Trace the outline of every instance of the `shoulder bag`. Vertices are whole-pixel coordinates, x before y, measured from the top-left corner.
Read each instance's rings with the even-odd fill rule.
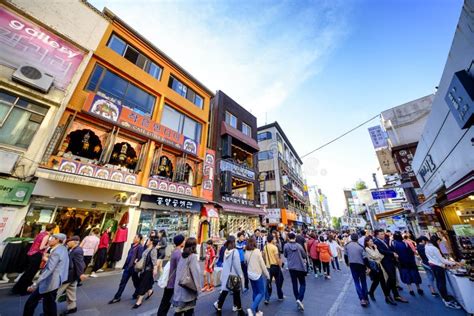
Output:
[[[142,256],[139,261],[136,262],[134,266],[135,271],[138,272],[142,272],[144,270],[145,262],[145,258]]]
[[[241,289],[241,280],[240,276],[236,275],[232,275],[232,271],[234,263],[234,259],[233,261],[234,255],[236,250],[234,249],[232,254],[231,261],[231,266],[228,279],[226,284],[226,288],[231,291],[234,292],[240,291]]]
[[[194,281],[191,270],[190,265],[191,257],[186,258],[188,259],[184,272],[179,281],[178,284],[182,287],[194,293],[198,293],[198,290]]]

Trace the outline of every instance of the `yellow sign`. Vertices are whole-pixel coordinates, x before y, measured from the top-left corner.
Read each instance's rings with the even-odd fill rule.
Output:
[[[395,164],[391,154],[391,150],[384,148],[376,151],[377,156],[383,175],[397,173],[398,171]]]

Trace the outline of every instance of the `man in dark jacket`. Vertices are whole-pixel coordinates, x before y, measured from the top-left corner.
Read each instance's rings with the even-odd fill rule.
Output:
[[[287,259],[287,262],[290,275],[292,281],[293,291],[296,301],[298,309],[304,310],[303,302],[305,291],[307,270],[305,261],[307,257],[306,253],[304,249],[301,245],[296,242],[296,235],[293,233],[288,233],[288,243],[284,247],[284,255]],[[297,287],[299,282],[299,288]]]
[[[385,234],[383,230],[379,229],[374,231],[374,243],[377,247],[379,251],[384,257],[381,262],[382,265],[388,276],[387,283],[387,287],[391,290],[396,301],[407,303],[409,302],[400,295],[397,288],[396,281],[396,268],[395,263],[398,256],[388,245],[385,240]]]
[[[112,304],[119,302],[121,300],[121,296],[130,278],[131,278],[135,289],[133,296],[134,300],[138,297],[137,292],[140,282],[139,276],[135,269],[135,263],[141,259],[144,249],[141,244],[142,238],[143,238],[141,234],[137,234],[134,238],[131,247],[128,252],[127,258],[123,267],[123,271],[121,280],[117,291],[113,299],[107,303]]]
[[[78,281],[81,280],[82,281],[86,279],[86,275],[84,274],[85,268],[85,264],[84,260],[83,249],[79,246],[80,240],[80,236],[73,236],[67,240],[67,246],[69,250],[69,262],[68,277],[67,281],[62,284],[58,291],[57,296],[58,298],[62,296],[66,291],[67,310],[60,315],[72,314],[77,312],[76,298],[77,286]]]

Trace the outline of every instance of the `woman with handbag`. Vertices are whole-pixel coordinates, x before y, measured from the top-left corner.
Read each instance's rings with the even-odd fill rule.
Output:
[[[172,302],[175,309],[175,316],[190,316],[194,314],[194,310],[200,290],[201,282],[202,284],[200,266],[198,260],[196,248],[197,248],[197,239],[191,237],[186,240],[181,259],[179,260],[176,272],[176,277]]]
[[[267,269],[260,250],[257,247],[257,243],[255,237],[250,237],[247,242],[245,255],[245,259],[248,269],[248,274],[252,288],[253,297],[252,306],[248,310],[248,315],[252,316],[254,315],[259,316],[263,315],[263,311],[259,311],[259,306],[264,297],[265,293],[265,281],[270,278],[269,273]]]
[[[246,314],[242,309],[240,293],[243,286],[244,278],[243,272],[241,266],[239,251],[236,248],[236,241],[234,236],[229,236],[226,242],[226,248],[224,256],[223,268],[221,276],[221,292],[218,300],[213,304],[218,313],[221,313],[222,307],[230,290],[233,294],[234,306],[232,311],[237,311],[239,316],[243,316]]]
[[[147,247],[143,252],[141,259],[135,264],[135,270],[140,273],[140,280],[139,285],[137,291],[138,296],[135,305],[131,308],[135,309],[138,308],[142,305],[143,299],[147,300],[154,294],[153,288],[154,280],[156,277],[158,272],[157,267],[157,251],[156,247],[158,243],[158,238],[154,237],[148,239],[146,246]]]
[[[369,260],[370,271],[369,275],[372,281],[372,283],[368,293],[371,300],[376,301],[374,293],[379,284],[380,284],[383,292],[385,296],[386,303],[392,305],[396,305],[396,304],[390,295],[390,290],[387,285],[388,276],[383,267],[381,262],[384,257],[378,250],[376,245],[375,245],[371,236],[367,236],[364,241],[364,247],[367,254],[368,262]]]

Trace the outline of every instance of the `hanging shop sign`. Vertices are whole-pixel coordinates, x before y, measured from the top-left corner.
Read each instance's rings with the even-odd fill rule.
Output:
[[[474,79],[468,74],[466,70],[455,72],[454,74],[446,95],[445,100],[450,110],[461,129],[468,128],[474,124]]]
[[[398,171],[395,164],[391,154],[390,150],[386,148],[383,148],[376,151],[377,156],[382,172],[384,175],[397,173]]]
[[[260,204],[263,205],[268,205],[268,192],[264,191],[265,192],[260,192]]]
[[[399,168],[400,173],[409,177],[412,183],[415,188],[420,188],[416,176],[415,171],[414,173],[412,166],[413,159],[415,155],[417,147],[415,143],[414,145],[408,146],[402,149],[392,150],[393,157]]]
[[[202,191],[201,196],[209,201],[213,201],[213,193],[214,189],[213,187],[215,171],[215,151],[207,148],[206,151],[203,167]]]
[[[193,140],[184,136],[169,128],[159,124],[153,121],[147,116],[142,115],[134,111],[118,101],[99,92],[96,94],[90,92],[84,104],[83,110],[99,118],[104,119],[122,127],[162,143],[164,143],[184,151],[190,154],[197,155],[200,146]]]
[[[368,128],[368,129],[374,148],[374,149],[385,148],[383,147],[388,147],[387,138],[385,133],[380,125],[379,125]]]
[[[60,89],[66,89],[84,57],[85,53],[67,41],[64,40],[48,30],[9,10],[4,7],[0,7],[0,41],[2,48],[0,51],[0,63],[14,68],[18,68],[23,65],[27,64],[35,67],[53,76],[55,86]]]
[[[190,200],[180,198],[176,198],[167,196],[147,195],[142,195],[141,200],[141,207],[146,208],[171,209],[171,210],[175,209],[188,211],[199,212],[201,211],[202,203]],[[152,206],[155,205],[155,207]]]
[[[272,208],[270,209],[266,209],[265,217],[266,223],[271,224],[277,224],[281,222],[281,209],[277,208]]]
[[[27,205],[31,196],[35,183],[23,182],[12,180],[0,179],[0,204],[15,205]]]
[[[242,166],[240,166],[234,163],[229,161],[221,160],[220,163],[220,170],[223,171],[231,171],[232,174],[239,176],[243,178],[251,180],[255,180],[255,172],[246,168]]]
[[[232,203],[237,204],[248,206],[254,206],[255,204],[256,203],[252,200],[248,200],[243,198],[231,196],[222,196],[221,199],[222,202],[228,202]]]

